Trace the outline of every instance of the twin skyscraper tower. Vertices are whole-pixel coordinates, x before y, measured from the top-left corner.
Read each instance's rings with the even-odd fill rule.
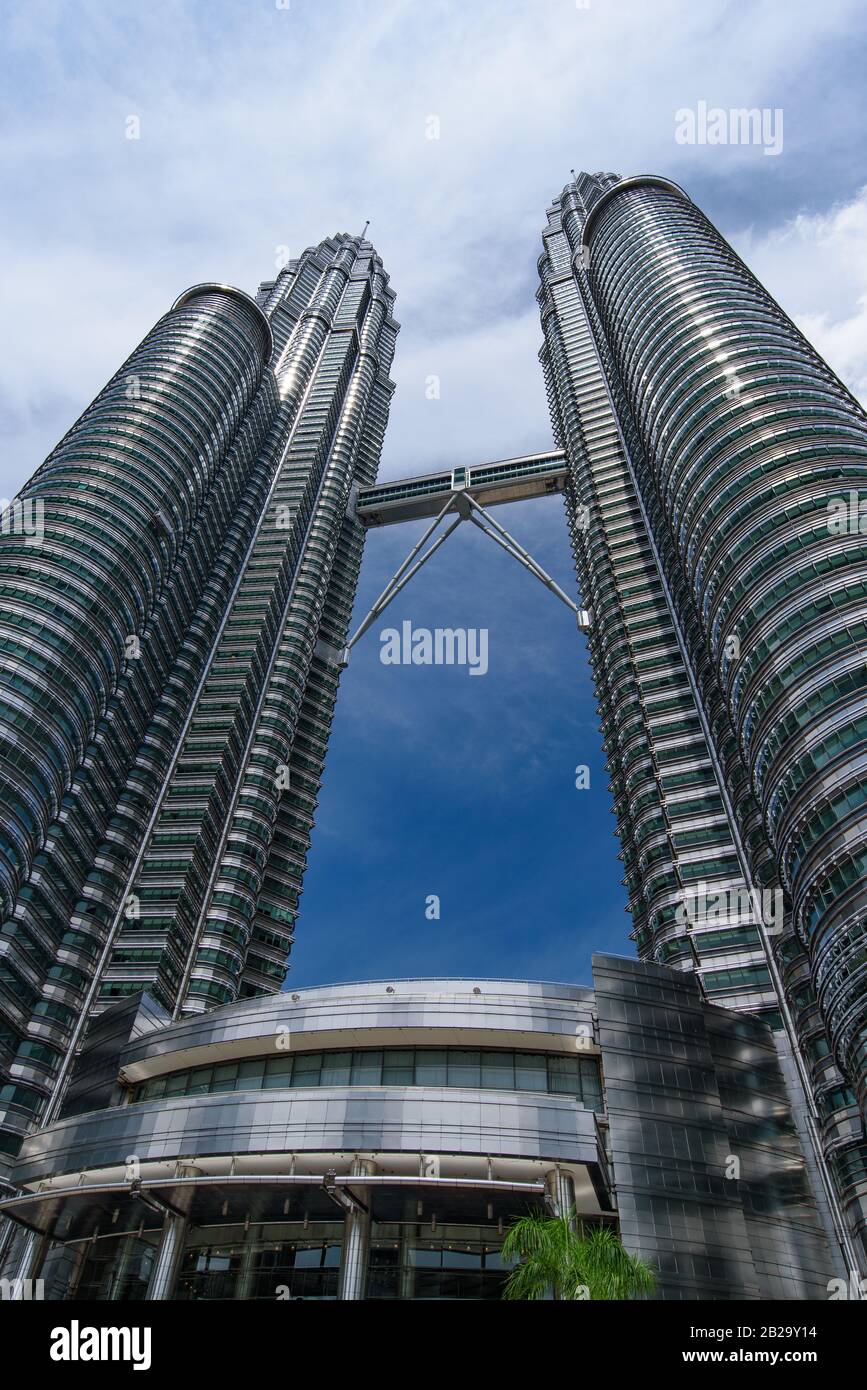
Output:
[[[389,376],[398,329],[387,274],[369,241],[342,234],[305,251],[252,297],[217,283],[191,288],[158,323],[25,486],[0,535],[0,1155],[10,1167],[26,1134],[60,1114],[74,1057],[94,1014],[145,989],[172,1020],[280,989],[284,979],[367,527],[408,517],[480,510],[515,497],[562,491],[584,611],[634,938],[641,959],[695,974],[709,1004],[756,1013],[782,1034],[830,1210],[859,1258],[867,1236],[867,808],[867,548],[858,501],[867,482],[867,416],[682,188],[663,178],[579,174],[549,208],[539,266],[540,352],[556,447],[534,456],[375,486],[393,386]]]

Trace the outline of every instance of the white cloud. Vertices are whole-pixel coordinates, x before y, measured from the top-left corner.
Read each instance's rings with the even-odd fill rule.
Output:
[[[867,186],[853,199],[819,215],[800,215],[763,235],[744,233],[731,239],[737,250],[810,341],[863,404],[867,405]]]
[[[730,221],[768,226],[768,211],[795,186],[811,191],[833,161],[852,177],[832,93],[844,92],[856,140],[859,69],[844,81],[850,38],[862,24],[857,0],[788,6],[784,23],[776,0],[757,0],[747,11],[718,0],[696,6],[691,0],[596,0],[587,11],[563,0],[294,0],[287,11],[266,0],[154,0],[148,5],[106,6],[103,0],[10,0],[2,16],[6,71],[0,104],[17,128],[0,152],[6,231],[0,239],[0,315],[8,330],[0,356],[0,390],[6,413],[0,496],[20,485],[118,364],[185,286],[204,279],[228,280],[249,289],[272,274],[278,245],[297,251],[336,230],[359,230],[366,217],[398,293],[397,314],[403,325],[394,371],[400,386],[385,452],[386,475],[426,467],[442,456],[504,454],[549,440],[536,355],[535,270],[545,209],[573,167],[658,170],[715,195],[709,211],[724,227],[730,201],[741,200]],[[674,112],[701,99],[727,106],[784,106],[786,115],[785,153],[771,162],[757,148],[677,146]],[[853,241],[852,266],[811,266],[814,283],[839,287],[839,302],[819,298],[803,312],[842,371],[859,358],[860,331],[845,286],[859,281]],[[416,381],[431,371],[441,375],[444,395],[433,410]],[[126,140],[123,124],[130,113],[141,116],[141,140]],[[440,140],[425,139],[425,120],[434,113],[442,123]],[[825,198],[852,196],[849,185]]]
[[[397,385],[390,421],[388,461],[381,472],[384,478],[513,455],[553,446],[541,370],[535,358],[542,338],[535,302],[530,310],[463,333],[431,338],[430,343],[413,342],[409,351],[397,353],[393,375]],[[432,376],[438,379],[439,398],[427,398],[425,385]]]

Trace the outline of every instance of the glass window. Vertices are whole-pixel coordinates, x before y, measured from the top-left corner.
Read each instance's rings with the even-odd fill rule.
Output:
[[[445,1049],[425,1049],[416,1051],[416,1064],[415,1068],[416,1084],[422,1086],[430,1086],[445,1085],[447,1081],[447,1054]]]
[[[323,1258],[327,1253],[329,1247],[316,1246],[311,1248],[296,1248],[294,1259],[294,1268],[320,1268],[323,1263]]]
[[[318,1086],[322,1060],[322,1053],[299,1054],[295,1056],[292,1074],[292,1086]]]
[[[291,1082],[293,1062],[291,1055],[282,1055],[267,1060],[265,1069],[264,1084],[265,1088],[278,1088],[290,1086]]]
[[[238,1063],[230,1063],[214,1067],[211,1091],[218,1092],[232,1091],[237,1088]]]
[[[350,1083],[352,1064],[352,1054],[349,1050],[340,1052],[326,1053],[322,1054],[322,1063],[320,1085],[345,1085]]]
[[[602,1110],[602,1092],[600,1075],[598,1066],[595,1060],[590,1058],[581,1058],[579,1062],[581,1085],[581,1095],[584,1102],[588,1107],[597,1110]]]
[[[351,1084],[368,1084],[379,1085],[382,1081],[382,1071],[383,1055],[381,1050],[357,1051],[352,1054]]]
[[[382,1078],[383,1084],[402,1085],[414,1085],[415,1062],[415,1053],[413,1049],[403,1050],[385,1050],[383,1061],[383,1073]]]
[[[482,1261],[481,1251],[478,1247],[472,1249],[447,1246],[442,1253],[442,1263],[444,1267],[480,1269]]]
[[[196,1069],[190,1073],[186,1094],[193,1095],[206,1094],[210,1092],[213,1073],[213,1067],[205,1067]]]
[[[551,1092],[574,1096],[588,1107],[603,1110],[601,1079],[596,1058],[526,1052],[454,1048],[396,1048],[299,1053],[281,1052],[264,1057],[187,1070],[143,1082],[135,1091],[135,1101],[191,1094],[222,1093],[243,1089],[352,1085],[437,1086]]]
[[[508,1263],[504,1262],[499,1247],[494,1247],[486,1246],[484,1252],[484,1260],[485,1268],[489,1270],[504,1270],[512,1268],[517,1261],[514,1259]]]
[[[515,1081],[516,1089],[522,1090],[548,1091],[548,1079],[546,1058],[544,1054],[517,1052],[515,1056]]]
[[[262,1087],[265,1067],[265,1058],[260,1058],[240,1063],[238,1071],[238,1089],[257,1089]]]
[[[440,1268],[442,1261],[442,1250],[438,1247],[430,1248],[416,1247],[409,1250],[410,1261],[413,1266],[434,1267]]]
[[[515,1086],[515,1071],[513,1054],[509,1052],[481,1053],[481,1086],[485,1088],[496,1088],[513,1090]]]
[[[548,1059],[549,1077],[549,1088],[552,1092],[574,1095],[580,1095],[581,1091],[579,1068],[579,1059],[566,1056],[561,1057],[553,1056]]]
[[[478,1050],[460,1049],[449,1049],[448,1058],[448,1086],[479,1087],[481,1083],[481,1073],[480,1054]]]

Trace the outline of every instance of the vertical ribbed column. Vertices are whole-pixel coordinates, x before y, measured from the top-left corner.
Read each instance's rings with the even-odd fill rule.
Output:
[[[271,343],[264,316],[247,297],[211,287],[181,303],[154,328],[19,495],[33,521],[32,534],[0,532],[0,868],[0,912],[11,915],[18,892],[126,667],[132,639],[141,639],[156,608],[183,541],[194,526],[217,469],[256,390]]]
[[[653,475],[653,482],[763,816],[782,883],[791,895],[796,933],[807,946],[818,1003],[838,1059],[867,1106],[867,720],[863,712],[867,673],[864,662],[867,539],[860,529],[858,500],[867,483],[867,419],[855,401],[699,210],[663,180],[627,180],[598,202],[587,229],[592,290]]]
[[[45,832],[32,815],[28,824],[37,849],[0,936],[0,1050],[7,1084],[0,1086],[0,1153],[11,1154],[78,1046],[93,1002],[138,989],[137,983],[102,986],[101,971],[117,923],[129,909],[126,881],[187,714],[207,640],[232,585],[233,533],[245,529],[244,508],[239,504],[275,403],[270,326],[252,299],[227,287],[202,284],[184,294],[37,472],[22,494],[44,518],[44,534],[12,582],[9,568],[23,540],[13,535],[0,538],[0,727],[3,723],[3,689],[11,689],[31,662],[47,688],[32,695],[48,711],[33,741],[34,757],[52,759],[60,747],[72,774],[55,820],[51,796],[43,805]],[[0,798],[0,861],[26,863],[23,839],[16,835],[16,793],[6,785]],[[13,629],[30,654],[26,663],[3,663]],[[137,962],[153,955],[150,941],[139,939],[130,957]],[[21,780],[31,802],[47,782]],[[87,710],[80,696],[85,686],[93,699]],[[78,735],[66,714],[80,714]],[[24,736],[17,757],[31,749]]]
[[[758,932],[746,912],[725,923],[684,922],[684,904],[695,894],[746,890],[718,775],[711,758],[699,704],[681,646],[681,629],[664,579],[659,551],[647,520],[636,471],[636,454],[607,346],[588,288],[580,251],[583,226],[593,207],[617,181],[610,175],[582,175],[565,188],[548,213],[538,292],[545,342],[540,354],[556,439],[566,449],[571,473],[566,508],[581,593],[595,615],[588,641],[622,859],[634,937],[642,956],[701,974],[704,987],[715,1003],[773,1013],[777,1003]]]
[[[109,931],[114,943],[100,989],[100,1002],[145,985],[170,1010],[199,1011],[238,997],[278,989],[285,973],[337,685],[336,651],[344,640],[363,546],[363,529],[351,513],[352,485],[374,480],[393,384],[387,379],[398,326],[391,315],[394,293],[373,247],[357,238],[339,235],[307,250],[258,293],[275,346],[272,380],[278,403],[241,500],[229,589],[216,631],[196,664],[197,683],[174,758],[163,776],[122,896],[113,900]],[[131,897],[138,910],[124,919],[124,902]]]
[[[553,1215],[565,1219],[575,1212],[576,1207],[574,1181],[573,1176],[558,1167],[548,1171],[545,1175],[545,1182],[546,1192]]]

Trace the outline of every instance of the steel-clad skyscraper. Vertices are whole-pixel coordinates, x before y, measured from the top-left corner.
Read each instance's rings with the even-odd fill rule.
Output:
[[[556,437],[571,464],[567,503],[582,596],[593,612],[590,645],[635,940],[643,958],[696,971],[711,1001],[775,1017],[781,1009],[798,1040],[794,1052],[816,1106],[812,1118],[855,1235],[865,1236],[867,1153],[855,1095],[867,1106],[867,730],[864,657],[867,542],[859,530],[857,499],[867,473],[867,420],[861,408],[686,194],[665,178],[581,174],[549,209],[538,295],[545,339],[541,354]]]
[[[62,1081],[90,1013],[145,987],[171,1016],[278,989],[283,980],[323,763],[364,536],[351,504],[358,485],[374,481],[393,388],[388,376],[397,331],[388,279],[370,243],[344,234],[307,250],[252,298],[220,284],[198,285],[180,297],[27,484],[18,499],[40,526],[5,527],[0,539],[0,998],[3,1078],[0,1153],[10,1154]]]
[[[867,1113],[867,717],[864,713],[867,558],[859,498],[867,465],[866,415],[686,194],[666,178],[580,174],[551,206],[539,266],[543,366],[557,448],[373,486],[392,392],[393,296],[379,259],[363,238],[338,236],[304,252],[252,298],[221,285],[199,285],[180,297],[20,494],[39,524],[0,533],[0,1103],[0,1153],[12,1157],[35,1119],[55,1120],[90,1017],[117,1002],[91,1033],[68,1110],[115,1110],[136,1079],[117,1075],[141,1031],[281,988],[340,673],[352,645],[455,528],[469,518],[572,608],[589,642],[635,942],[646,967],[631,963],[609,1006],[610,1143],[624,1232],[677,1263],[684,1181],[689,1184],[690,1287],[710,1287],[698,1269],[726,1246],[728,1194],[716,1158],[736,1141],[759,1154],[775,1124],[795,1155],[798,1129],[823,1221],[854,1268],[867,1246],[867,1151],[858,1097]],[[554,491],[564,494],[583,607],[579,608],[485,508]],[[347,645],[347,634],[366,527],[425,518],[433,522]],[[766,1154],[743,1183],[744,1220],[792,1205],[791,1166]],[[707,1036],[699,1047],[673,1001],[697,989],[670,969],[698,977]],[[717,1021],[725,1034],[712,1087],[718,1133],[712,1162],[701,1131]],[[209,1067],[175,1079],[223,1093],[229,1081]],[[677,1145],[689,1147],[692,1178],[677,1168]],[[713,1008],[760,1014],[767,1028]],[[651,1130],[658,1162],[641,1157]],[[170,1103],[178,1090],[137,1097]],[[233,1074],[246,1096],[252,1071]]]

